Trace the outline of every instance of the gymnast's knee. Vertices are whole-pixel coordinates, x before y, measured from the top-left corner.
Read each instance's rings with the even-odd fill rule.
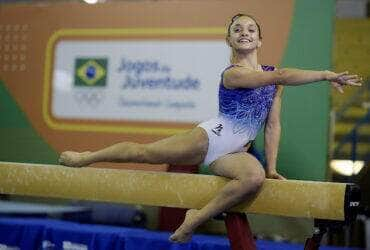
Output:
[[[137,157],[140,161],[140,163],[144,163],[159,164],[165,163],[163,154],[160,153],[161,149],[160,151],[154,144],[138,144],[137,147]]]
[[[238,178],[241,184],[241,188],[243,193],[245,194],[249,194],[256,193],[259,191],[263,184],[265,179],[265,173],[261,167],[261,169],[262,171],[259,170],[253,171],[245,175]]]
[[[147,155],[147,151],[146,148],[147,148],[145,144],[141,144],[134,142],[123,142],[123,150],[127,150],[127,159],[125,159],[129,162],[144,163],[146,162]]]

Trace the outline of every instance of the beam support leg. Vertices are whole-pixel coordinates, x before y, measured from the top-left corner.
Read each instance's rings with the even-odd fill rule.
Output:
[[[251,230],[249,224],[247,217],[245,213],[227,213],[225,220],[227,230],[227,234],[229,239],[232,250],[256,250],[256,244]]]

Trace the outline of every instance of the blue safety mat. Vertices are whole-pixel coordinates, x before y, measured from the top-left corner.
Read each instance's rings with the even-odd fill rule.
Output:
[[[4,217],[0,219],[0,246],[6,249],[43,250],[63,249],[94,250],[189,250],[226,250],[230,249],[229,243],[226,237],[205,235],[194,235],[192,241],[186,244],[174,244],[168,241],[170,233],[164,232],[151,231],[143,229],[84,224],[50,219],[22,218],[8,218]],[[280,243],[262,240],[257,240],[257,246],[259,250],[302,250],[304,245],[296,244]],[[353,250],[357,248],[329,247],[322,247],[319,249],[328,250],[342,250],[349,249]]]

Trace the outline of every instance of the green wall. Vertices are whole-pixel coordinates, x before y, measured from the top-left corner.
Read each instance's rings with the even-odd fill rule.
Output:
[[[310,85],[294,87],[285,87],[283,98],[282,113],[281,117],[282,121],[282,135],[278,160],[278,170],[287,177],[291,179],[316,180],[325,180],[328,163],[330,96],[330,85],[326,82],[321,82]],[[281,68],[296,68],[318,70],[331,69],[333,29],[335,14],[335,0],[329,0],[325,1],[315,0],[308,1],[302,0],[295,1],[295,10],[287,47],[282,61],[280,65]],[[262,144],[262,136],[260,135],[258,139],[258,145],[261,150]]]
[[[18,106],[2,82],[0,80],[0,161],[8,161],[42,163],[55,163],[57,158],[57,153],[41,138],[30,124],[27,118]]]

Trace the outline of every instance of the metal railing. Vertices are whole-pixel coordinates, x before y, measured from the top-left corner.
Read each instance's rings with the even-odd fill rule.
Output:
[[[351,160],[356,162],[357,158],[357,146],[359,134],[359,128],[365,125],[366,124],[370,123],[370,109],[368,109],[366,114],[357,122],[351,131],[340,140],[335,150],[334,151],[334,156],[340,154],[342,148],[345,144],[350,143],[351,143]],[[367,161],[370,159],[363,159]],[[369,158],[370,156],[366,157]]]

